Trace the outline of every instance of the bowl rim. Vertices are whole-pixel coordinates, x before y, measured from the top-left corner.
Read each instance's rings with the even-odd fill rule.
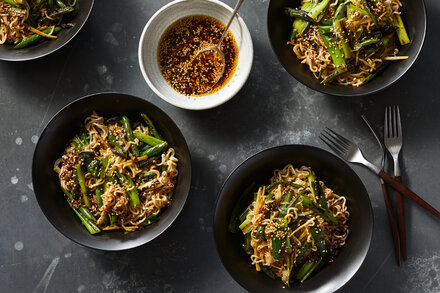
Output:
[[[108,91],[110,92],[99,92],[90,94],[77,99],[69,103],[60,109],[48,122],[39,136],[39,139],[34,150],[32,160],[31,175],[32,183],[34,182],[35,172],[37,162],[36,155],[41,147],[40,142],[41,137],[43,137],[48,130],[48,126],[56,119],[65,112],[69,110],[70,107],[79,102],[101,96],[115,96],[126,97],[149,104],[160,111],[175,125],[183,139],[184,144],[182,146],[187,154],[188,156],[188,170],[187,179],[189,183],[187,188],[184,192],[183,202],[178,206],[174,216],[164,225],[160,232],[155,235],[151,239],[130,245],[120,246],[108,248],[108,247],[103,248],[96,245],[90,245],[73,237],[53,221],[52,217],[47,216],[46,211],[41,205],[42,197],[37,195],[37,191],[34,189],[34,194],[41,212],[43,213],[45,217],[55,229],[67,238],[83,247],[104,251],[120,251],[132,249],[146,244],[152,241],[158,237],[168,229],[173,224],[180,214],[184,207],[188,198],[191,186],[192,176],[192,168],[191,155],[185,137],[173,119],[163,110],[151,102],[136,96],[119,92]]]
[[[94,0],[88,0],[90,3],[90,7],[87,12],[83,21],[74,27],[69,28],[69,31],[65,37],[58,39],[59,43],[54,45],[54,47],[43,51],[43,53],[39,54],[31,54],[22,56],[14,57],[7,56],[3,57],[0,53],[0,60],[5,61],[11,62],[18,61],[28,61],[33,60],[44,57],[55,52],[63,47],[69,43],[81,30],[89,18],[94,5]],[[8,45],[10,44],[4,44],[0,46]],[[68,33],[72,30],[72,34]],[[31,48],[33,47],[28,47]]]
[[[234,97],[244,86],[250,74],[252,68],[254,52],[252,38],[249,30],[245,22],[239,14],[235,15],[241,26],[245,28],[244,33],[249,35],[250,44],[249,45],[250,51],[249,58],[250,62],[247,70],[242,73],[242,81],[232,90],[230,94],[219,100],[215,103],[200,106],[191,102],[191,96],[187,97],[190,102],[182,101],[176,101],[169,98],[156,88],[146,72],[144,64],[145,64],[144,59],[142,56],[143,47],[146,40],[146,34],[151,25],[161,14],[172,6],[179,5],[184,2],[199,1],[202,0],[175,0],[163,6],[153,14],[144,27],[141,34],[138,47],[138,55],[139,65],[142,75],[149,86],[161,99],[177,107],[188,110],[202,110],[211,109],[225,103]],[[217,5],[225,8],[232,13],[233,9],[224,2],[217,0],[206,0],[203,2],[208,2],[214,5]],[[209,99],[209,96],[202,96]]]
[[[275,49],[274,44],[269,29],[269,16],[270,8],[272,4],[275,0],[269,0],[269,3],[266,16],[266,24],[267,32],[270,43],[272,50],[276,57],[278,62],[282,65],[283,69],[297,81],[311,89],[321,93],[333,96],[350,97],[360,97],[374,94],[382,91],[394,84],[396,82],[404,75],[409,71],[418,58],[418,57],[424,46],[427,30],[427,14],[425,2],[424,0],[420,0],[423,13],[423,26],[422,31],[421,44],[419,45],[415,55],[405,69],[395,76],[392,81],[386,84],[380,86],[368,92],[362,92],[350,94],[346,93],[339,93],[321,88],[317,89],[307,84],[302,80],[298,78],[289,72],[286,67],[281,61],[279,56]]]
[[[305,147],[317,151],[325,153],[329,156],[335,158],[351,170],[356,179],[361,183],[368,200],[368,206],[367,206],[370,223],[368,231],[364,231],[367,236],[367,242],[361,256],[362,259],[355,271],[350,276],[345,282],[334,288],[335,291],[340,289],[347,285],[352,278],[358,273],[368,254],[371,248],[371,243],[373,235],[374,225],[374,215],[370,197],[364,183],[362,181],[359,176],[344,160],[332,153],[319,147],[305,144],[284,144],[275,146],[263,149],[251,155],[241,162],[229,175],[224,182],[218,193],[218,195],[214,205],[213,222],[213,236],[217,254],[220,259],[223,266],[230,276],[245,289],[248,290],[247,283],[242,280],[235,277],[230,271],[226,264],[221,252],[219,245],[220,230],[227,229],[227,227],[219,228],[217,223],[220,216],[219,206],[222,200],[225,195],[223,193],[226,186],[230,180],[238,171],[240,169],[251,160],[266,153],[285,148],[294,148]],[[283,289],[287,292],[297,292],[294,287]]]

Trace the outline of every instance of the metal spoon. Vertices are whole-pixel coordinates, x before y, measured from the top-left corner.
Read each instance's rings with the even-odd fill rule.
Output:
[[[197,59],[200,55],[209,51],[212,51],[212,53],[216,54],[220,57],[221,61],[221,68],[220,72],[214,81],[214,82],[211,88],[215,86],[223,75],[225,70],[225,58],[223,53],[221,49],[221,45],[223,40],[224,39],[229,28],[232,22],[240,7],[244,0],[238,0],[236,5],[228,22],[221,37],[220,38],[219,42],[215,45],[203,48],[202,49],[198,51],[193,60],[193,61]]]

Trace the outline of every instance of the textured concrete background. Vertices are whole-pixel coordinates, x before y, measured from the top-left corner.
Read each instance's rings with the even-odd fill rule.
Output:
[[[53,54],[38,60],[26,62],[0,62],[0,276],[0,292],[240,292],[244,291],[225,271],[216,253],[212,233],[213,207],[221,185],[233,169],[248,157],[268,147],[286,144],[307,144],[326,148],[317,137],[325,125],[336,129],[360,144],[372,160],[378,160],[378,150],[374,140],[360,118],[365,113],[374,125],[381,129],[384,106],[392,104],[400,105],[403,118],[405,141],[403,152],[403,180],[435,207],[440,208],[440,183],[438,179],[440,156],[440,107],[438,73],[440,60],[437,56],[440,40],[437,30],[440,25],[440,1],[427,0],[428,32],[424,48],[415,65],[401,80],[381,93],[361,98],[342,98],[323,95],[307,88],[288,75],[277,61],[270,47],[266,29],[267,0],[244,1],[240,13],[252,33],[255,53],[254,65],[248,81],[240,93],[226,104],[211,110],[196,112],[179,109],[164,102],[151,91],[143,79],[138,65],[137,50],[140,34],[145,24],[155,11],[170,1],[160,0],[151,1],[139,0],[123,1],[97,1],[88,22],[72,42]],[[117,91],[141,97],[159,106],[173,118],[186,137],[193,158],[193,180],[188,200],[180,216],[168,230],[152,242],[134,250],[112,253],[96,251],[81,247],[67,239],[52,227],[38,207],[31,182],[31,164],[33,152],[39,136],[51,117],[65,105],[85,95],[103,91]],[[372,201],[375,225],[371,247],[363,266],[341,292],[440,292],[440,222],[407,200],[408,260],[400,269],[395,262],[391,236],[379,182],[371,173],[361,167],[353,166],[365,184]],[[236,1],[226,0],[231,7]]]

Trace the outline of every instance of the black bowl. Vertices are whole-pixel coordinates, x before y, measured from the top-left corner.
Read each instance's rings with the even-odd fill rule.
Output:
[[[11,61],[23,61],[30,60],[45,56],[57,50],[66,44],[78,33],[85,23],[88,18],[93,6],[94,0],[80,0],[82,1],[77,1],[75,14],[69,22],[73,24],[73,27],[62,30],[57,34],[58,38],[53,40],[46,40],[36,45],[21,49],[14,49],[14,45],[8,44],[0,45],[0,60]]]
[[[332,292],[343,286],[354,275],[361,265],[367,254],[372,236],[373,222],[373,217],[371,205],[366,189],[357,175],[345,162],[327,151],[314,147],[302,145],[285,145],[265,150],[249,158],[232,172],[223,186],[217,201],[214,217],[214,234],[217,250],[224,265],[233,278],[246,289],[253,292]],[[257,272],[251,264],[250,257],[242,250],[243,236],[239,233],[228,232],[228,225],[232,210],[243,191],[254,181],[259,184],[267,184],[275,169],[280,169],[289,163],[297,167],[303,165],[310,166],[316,173],[319,179],[325,182],[327,187],[334,189],[336,193],[346,196],[350,214],[349,227],[350,233],[346,243],[333,263],[326,266],[320,271],[302,284],[293,283],[289,288],[283,288],[284,285],[280,279],[273,280],[261,272]]]
[[[399,61],[395,61],[391,64],[381,73],[367,84],[360,87],[345,86],[339,85],[326,85],[320,84],[320,80],[316,79],[306,65],[301,63],[292,50],[292,46],[287,44],[290,38],[291,29],[292,23],[288,16],[283,13],[283,7],[291,7],[295,8],[300,6],[301,0],[271,0],[269,5],[267,21],[269,37],[272,47],[279,61],[288,72],[299,81],[309,87],[320,92],[332,95],[343,96],[360,96],[374,93],[382,90],[394,83],[408,71],[417,58],[422,48],[424,42],[426,31],[426,12],[423,0],[401,0],[402,4],[403,17],[411,42],[410,44],[400,47],[399,55],[407,55],[410,59]]]
[[[55,115],[45,128],[40,137],[34,153],[32,169],[32,178],[34,190],[37,200],[43,212],[54,227],[67,237],[80,244],[89,247],[104,250],[123,250],[139,246],[152,240],[168,228],[176,218],[184,206],[190,188],[191,178],[191,163],[190,154],[184,137],[177,126],[166,113],[151,103],[140,98],[123,94],[111,93],[102,93],[82,98],[68,105]],[[61,190],[57,174],[53,170],[54,163],[64,152],[65,147],[73,136],[79,132],[77,125],[90,115],[94,110],[100,115],[106,117],[112,117],[116,115],[126,115],[133,121],[140,121],[140,113],[147,113],[155,124],[158,130],[176,151],[176,156],[179,160],[178,167],[179,172],[175,189],[170,206],[162,211],[157,222],[140,231],[125,234],[119,231],[110,231],[92,235],[84,227],[69,206]]]

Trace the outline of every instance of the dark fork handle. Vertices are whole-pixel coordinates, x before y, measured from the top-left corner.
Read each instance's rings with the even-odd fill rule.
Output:
[[[440,212],[438,211],[420,197],[404,185],[398,181],[394,180],[393,177],[381,170],[378,174],[379,178],[380,177],[397,191],[398,191],[403,195],[404,195],[435,216],[440,219]]]
[[[401,263],[401,259],[400,254],[401,256],[400,241],[399,232],[397,223],[393,210],[388,192],[386,185],[382,182],[382,187],[383,195],[389,220],[391,228],[396,257],[397,262],[400,267]]]
[[[407,259],[407,255],[406,234],[406,226],[405,221],[404,204],[404,200],[402,195],[397,191],[395,193],[396,202],[396,206],[398,223],[400,239],[401,253],[404,261],[408,260]],[[401,176],[396,176],[393,178],[397,181],[401,183],[403,181],[402,180]]]

